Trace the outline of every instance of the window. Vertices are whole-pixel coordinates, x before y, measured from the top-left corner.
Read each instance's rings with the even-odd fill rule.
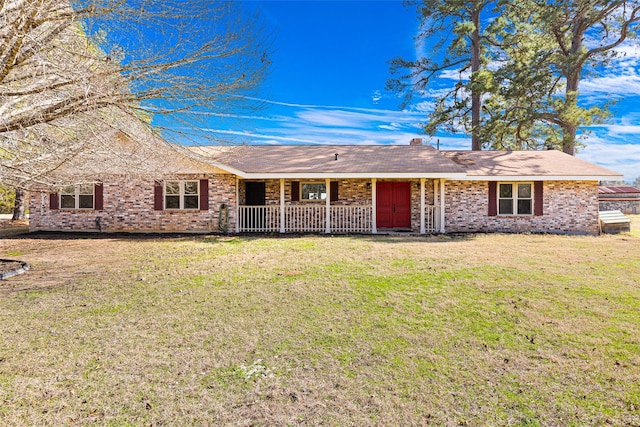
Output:
[[[326,183],[301,183],[301,200],[311,201],[322,200],[326,200],[327,196],[326,187]]]
[[[65,187],[60,194],[60,205],[61,209],[94,209],[94,184],[84,184],[82,185]]]
[[[165,209],[199,209],[199,181],[167,181],[165,184]]]
[[[533,198],[532,183],[499,183],[498,200],[498,215],[533,215]]]

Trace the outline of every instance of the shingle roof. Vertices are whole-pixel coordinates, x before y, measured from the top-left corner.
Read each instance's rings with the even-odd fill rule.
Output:
[[[358,175],[367,174],[373,176],[384,174],[455,174],[464,175],[464,169],[428,145],[417,146],[403,145],[335,145],[304,146],[280,145],[278,146],[245,146],[229,147],[221,149],[217,147],[195,147],[194,151],[219,163],[248,174],[349,174]]]
[[[609,177],[621,177],[620,174],[556,150],[547,150],[543,151],[443,151],[442,154],[464,168],[468,178],[479,177],[513,178],[544,177],[551,179],[559,179],[563,178],[599,180]]]
[[[310,176],[329,175],[340,176],[379,177],[395,175],[399,177],[416,176],[440,176],[461,179],[571,179],[600,180],[621,178],[620,174],[556,150],[539,151],[439,151],[429,145],[289,145],[267,146],[252,146],[220,147],[216,146],[194,147],[190,149],[203,157],[247,177],[266,177],[304,175]]]

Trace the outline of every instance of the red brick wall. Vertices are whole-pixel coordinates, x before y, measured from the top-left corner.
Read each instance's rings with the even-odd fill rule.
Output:
[[[49,194],[41,193],[33,193],[30,199],[30,230],[73,231],[98,231],[96,218],[100,218],[100,227],[103,232],[201,232],[218,231],[221,205],[226,204],[229,208],[229,230],[233,231],[235,223],[235,176],[231,175],[217,174],[209,177],[209,207],[207,211],[193,210],[171,211],[154,211],[154,180],[120,176],[113,176],[103,181],[104,197],[104,207],[103,211],[85,210],[49,210]],[[205,176],[192,176],[180,176],[175,179],[205,179]]]
[[[543,216],[488,216],[488,183],[484,181],[446,181],[445,186],[446,211],[445,216],[446,232],[544,232],[566,234],[598,234],[598,181],[547,181],[543,182],[544,199]]]
[[[226,204],[229,209],[228,231],[235,231],[236,179],[233,175],[218,174],[209,176],[209,209],[205,211],[194,210],[176,211],[157,211],[153,210],[154,180],[131,177],[115,176],[104,181],[104,211],[49,210],[49,195],[44,193],[32,193],[30,200],[30,230],[83,231],[97,231],[96,218],[100,218],[102,231],[109,232],[218,232],[221,205]],[[536,232],[598,234],[598,187],[596,181],[544,181],[544,216],[488,216],[488,183],[484,181],[445,181],[445,227],[447,232]],[[339,180],[339,199],[331,205],[371,205],[372,191],[369,179]],[[412,229],[418,233],[420,226],[420,180],[394,180],[410,182],[412,210],[411,219]],[[266,180],[266,205],[278,205],[280,193],[279,180]],[[427,205],[434,205],[434,180],[427,179],[425,185]],[[285,180],[285,204],[301,204],[305,202],[291,202],[291,180]],[[202,179],[204,176],[184,176],[179,179]],[[242,180],[239,189],[240,201],[244,200]]]

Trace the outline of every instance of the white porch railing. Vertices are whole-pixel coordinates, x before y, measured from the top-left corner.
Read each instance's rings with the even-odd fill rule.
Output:
[[[368,205],[353,205],[351,206],[331,206],[330,209],[331,220],[330,227],[332,232],[341,233],[357,233],[372,232],[372,206]]]
[[[425,233],[435,233],[440,232],[440,206],[427,205],[425,208]]]
[[[238,230],[241,232],[265,232],[280,231],[280,210],[279,206],[239,206],[238,215]]]
[[[330,230],[334,233],[367,233],[372,232],[372,205],[353,205],[351,206],[330,206]],[[326,232],[326,205],[322,205],[287,205],[284,210],[285,218],[284,228],[285,232]],[[280,222],[280,206],[272,205],[270,206],[239,206],[238,213],[238,232],[277,232],[281,231]],[[425,233],[440,233],[440,206],[425,206]]]
[[[285,232],[324,232],[326,229],[326,206],[324,205],[293,205],[285,206]]]

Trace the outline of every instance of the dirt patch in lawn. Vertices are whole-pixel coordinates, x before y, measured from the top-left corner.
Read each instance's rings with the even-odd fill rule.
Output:
[[[161,241],[179,238],[170,236],[164,237],[153,236],[109,235],[74,233],[55,233],[38,232],[3,238],[0,242],[0,257],[28,262],[31,267],[27,275],[20,279],[16,278],[11,281],[0,282],[0,295],[25,290],[39,290],[72,286],[77,282],[91,278],[108,277],[112,274],[126,276],[131,267],[130,260],[144,250],[144,242],[150,242],[157,239]]]

